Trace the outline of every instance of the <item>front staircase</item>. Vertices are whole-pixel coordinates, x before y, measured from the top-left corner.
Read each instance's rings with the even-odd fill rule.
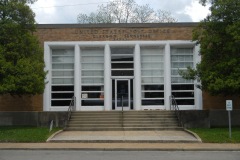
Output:
[[[177,117],[174,111],[155,111],[124,111],[123,113],[120,111],[89,111],[73,112],[69,121],[64,130],[71,131],[116,131],[127,130],[131,131],[136,130],[183,130],[183,128],[179,126],[179,121],[178,123]]]

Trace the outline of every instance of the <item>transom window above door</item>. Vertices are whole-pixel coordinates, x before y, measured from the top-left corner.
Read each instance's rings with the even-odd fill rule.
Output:
[[[111,72],[112,76],[133,76],[134,74],[134,66],[133,53],[134,49],[132,48],[117,48],[113,47],[115,48],[111,48]]]

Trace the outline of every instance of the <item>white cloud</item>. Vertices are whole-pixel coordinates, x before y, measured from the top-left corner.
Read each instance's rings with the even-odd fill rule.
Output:
[[[96,11],[98,5],[105,4],[111,0],[57,0],[39,0],[30,6],[36,14],[36,21],[41,24],[45,23],[49,24],[58,23],[77,23],[77,17],[79,13],[84,13],[88,14],[88,13]],[[171,12],[173,16],[177,18],[179,22],[190,22],[192,21],[197,22],[202,19],[205,18],[208,12],[208,7],[202,7],[198,2],[198,0],[153,0],[149,1],[141,0],[135,0],[137,3],[142,5],[147,3],[156,10],[159,9],[169,11]]]
[[[193,22],[198,22],[202,20],[210,13],[209,9],[209,5],[208,5],[205,7],[198,3],[198,1],[194,0],[192,0],[191,3],[191,5],[185,7],[185,8],[184,12],[189,15],[192,19]]]

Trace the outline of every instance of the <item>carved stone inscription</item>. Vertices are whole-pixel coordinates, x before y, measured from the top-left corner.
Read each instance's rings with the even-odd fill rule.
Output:
[[[112,40],[131,40],[135,39],[139,40],[144,39],[151,39],[155,37],[156,35],[156,34],[165,36],[170,34],[174,32],[174,31],[168,28],[164,29],[155,29],[148,28],[142,29],[136,28],[138,29],[75,29],[74,34],[80,35],[78,36],[81,37],[86,37],[86,36],[92,39],[93,40],[105,39]]]

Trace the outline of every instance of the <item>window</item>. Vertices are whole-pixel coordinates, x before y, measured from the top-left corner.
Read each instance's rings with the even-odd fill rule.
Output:
[[[145,48],[141,48],[141,79],[142,89],[141,93],[142,97],[142,105],[164,105],[164,57],[163,50],[162,48],[152,47],[149,47]]]
[[[178,105],[194,105],[194,84],[193,80],[187,80],[182,78],[179,74],[179,70],[186,70],[188,66],[189,67],[193,67],[194,66],[193,57],[193,48],[171,48],[171,80],[172,94],[175,98]]]
[[[52,63],[52,68],[51,72],[52,76],[51,87],[51,106],[59,106],[57,107],[65,106],[69,106],[71,99],[74,95],[74,50],[72,49],[52,49],[51,59]]]
[[[134,74],[134,70],[133,53],[133,48],[111,48],[111,72],[112,76],[133,76]]]
[[[104,106],[104,49],[102,48],[82,48],[81,51],[81,74],[82,86],[81,90],[82,106]]]

